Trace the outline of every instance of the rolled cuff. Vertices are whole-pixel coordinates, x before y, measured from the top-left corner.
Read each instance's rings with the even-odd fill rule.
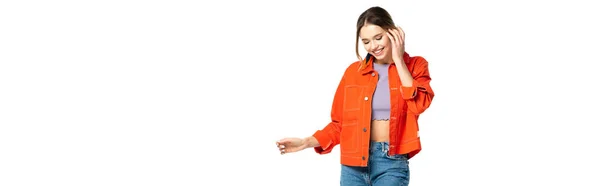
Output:
[[[331,152],[333,148],[333,142],[332,140],[326,132],[319,130],[312,135],[312,136],[316,138],[319,143],[320,146],[316,147],[314,147],[315,152],[319,154],[326,154]]]

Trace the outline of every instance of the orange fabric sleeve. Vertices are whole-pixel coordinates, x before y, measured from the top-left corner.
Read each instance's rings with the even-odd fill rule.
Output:
[[[420,57],[415,60],[415,67],[412,74],[414,79],[413,83],[411,87],[407,87],[403,86],[401,87],[403,99],[407,102],[408,106],[408,111],[416,114],[420,114],[424,112],[430,105],[434,96],[434,93],[430,85],[431,80],[428,67],[428,62],[424,58]]]
[[[343,107],[344,91],[345,87],[344,81],[347,70],[346,72],[340,81],[337,88],[334,96],[330,116],[331,114],[331,122],[322,129],[315,132],[312,136],[316,138],[320,145],[320,146],[314,148],[315,152],[319,154],[327,154],[331,152],[335,146],[340,143],[340,138],[341,126]]]

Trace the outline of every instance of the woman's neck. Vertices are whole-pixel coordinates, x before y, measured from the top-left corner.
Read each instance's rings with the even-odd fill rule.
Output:
[[[375,58],[374,63],[381,64],[389,64],[391,60],[381,59],[383,60],[376,59]]]

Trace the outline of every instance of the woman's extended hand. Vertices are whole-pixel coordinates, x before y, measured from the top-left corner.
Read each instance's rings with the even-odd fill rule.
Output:
[[[277,145],[281,154],[296,152],[300,151],[306,148],[307,148],[308,145],[305,139],[297,138],[284,138],[276,142]]]

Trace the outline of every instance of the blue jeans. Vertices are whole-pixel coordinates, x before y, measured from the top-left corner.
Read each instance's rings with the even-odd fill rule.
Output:
[[[343,186],[408,186],[410,175],[408,159],[406,155],[397,155],[389,156],[387,153],[389,149],[389,142],[371,142],[370,145],[369,158],[367,167],[358,167],[342,165],[341,170],[341,176],[340,185]]]

